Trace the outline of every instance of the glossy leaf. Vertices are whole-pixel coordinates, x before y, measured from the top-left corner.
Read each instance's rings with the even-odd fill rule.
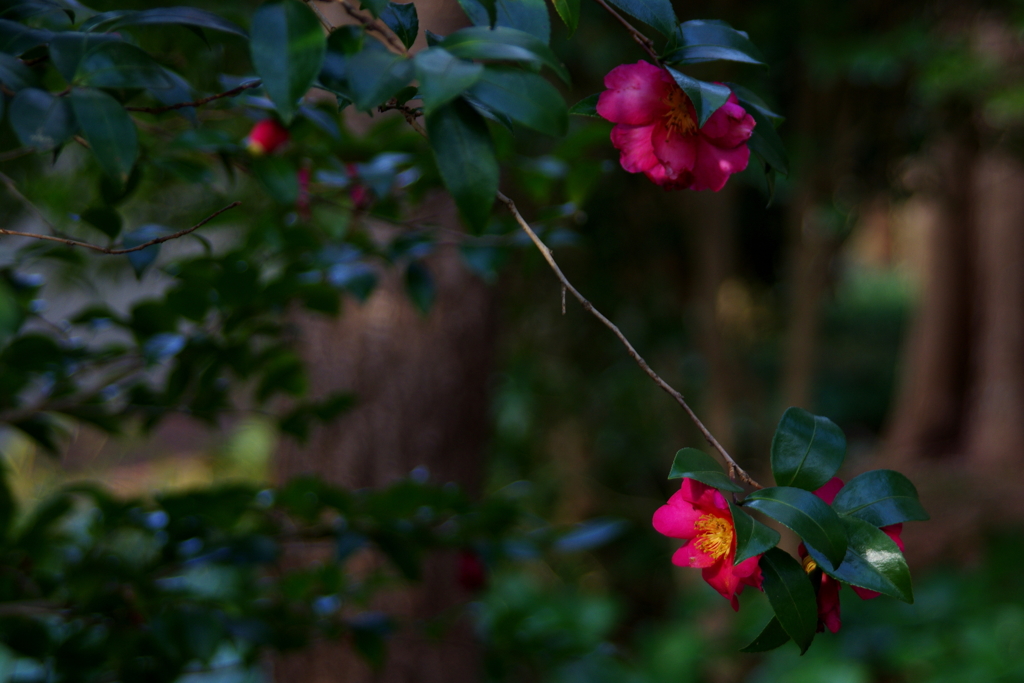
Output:
[[[103,41],[84,54],[79,63],[74,79],[78,83],[94,87],[119,89],[124,88],[138,88],[167,89],[172,87],[173,83],[168,77],[164,68],[145,52],[131,44],[120,41]]]
[[[85,138],[89,143],[93,154],[106,174],[112,179],[123,185],[127,181],[138,154],[138,144],[135,124],[119,102],[107,94],[94,88],[76,88],[69,94],[73,110]]]
[[[567,27],[570,37],[574,34],[578,26],[580,11],[580,0],[551,0],[556,11]]]
[[[286,124],[290,123],[296,111],[298,100],[307,92],[320,71],[326,48],[326,39],[319,21],[311,9],[297,0],[272,0],[260,6],[253,15],[250,47],[254,68],[263,81],[266,92]]]
[[[800,647],[801,653],[805,652],[813,640],[818,622],[816,595],[812,584],[798,561],[785,552],[776,547],[764,553],[759,563],[763,577],[763,589],[783,629]],[[776,633],[775,640],[780,637]]]
[[[772,441],[771,452],[771,466],[776,483],[780,486],[791,486],[813,491],[821,487],[833,477],[843,462],[846,450],[846,440],[842,430],[827,418],[814,415],[800,408],[791,407],[783,414]]]
[[[762,115],[768,119],[776,126],[780,125],[786,118],[774,111],[755,93],[749,89],[741,85],[730,82],[725,83],[727,84],[748,112],[752,109],[759,111]]]
[[[565,134],[568,124],[568,112],[561,94],[547,81],[539,75],[517,69],[492,67],[487,69],[480,78],[478,83],[469,90],[475,100],[496,111],[500,111],[519,123],[538,132],[553,136],[561,136]]]
[[[739,564],[745,560],[763,553],[777,545],[781,538],[779,533],[755,519],[739,506],[728,500],[733,519],[736,539],[736,552],[734,564]]]
[[[844,517],[842,521],[846,529],[849,540],[849,546],[842,565],[837,568],[821,553],[810,544],[806,545],[808,552],[824,572],[839,580],[893,597],[908,603],[913,603],[912,583],[909,569],[904,556],[897,545],[886,533],[869,523],[853,517]]]
[[[697,449],[691,448],[682,448],[676,454],[669,475],[668,479],[685,478],[690,478],[721,490],[736,492],[743,492],[743,488],[735,482],[728,478],[721,465],[711,456]]]
[[[597,93],[580,100],[569,108],[569,114],[597,118],[603,118],[598,113],[596,108],[601,93]]]
[[[47,43],[53,34],[47,30],[32,28],[23,24],[5,19],[0,19],[0,52],[15,56],[20,55],[30,49]]]
[[[741,102],[755,121],[755,127],[751,137],[748,141],[748,145],[751,151],[756,154],[773,169],[788,176],[788,156],[782,141],[770,120],[763,115],[759,109],[747,106],[747,103],[741,100]]]
[[[82,58],[85,54],[102,43],[120,41],[121,37],[115,35],[68,31],[55,34],[49,44],[49,56],[55,67],[64,79],[70,83],[74,78]]]
[[[40,151],[49,151],[63,144],[74,135],[76,128],[75,120],[68,99],[55,97],[48,92],[33,88],[27,88],[20,91],[14,98],[10,105],[9,116],[10,123],[22,144]]]
[[[743,504],[776,520],[792,530],[807,543],[820,549],[836,567],[841,563],[847,549],[846,531],[835,511],[817,496],[803,489],[788,487],[775,487],[756,491],[748,495]]]
[[[719,21],[692,20],[682,23],[674,35],[681,46],[673,51],[665,57],[665,62],[682,64],[699,63],[718,60],[755,64],[764,64],[764,58],[745,32],[737,31],[727,24]]]
[[[703,126],[709,117],[723,105],[729,99],[730,91],[728,87],[720,84],[697,80],[669,67],[667,68],[675,81],[691,100],[699,119],[699,126]]]
[[[890,470],[874,470],[862,474],[849,481],[838,493],[833,503],[833,507],[840,516],[847,517],[856,517],[877,527],[911,521],[923,521],[931,518],[920,504],[916,488],[903,474]]]
[[[551,68],[561,80],[568,83],[570,79],[567,70],[547,44],[530,34],[513,28],[499,27],[492,30],[485,27],[470,27],[454,32],[438,44],[453,54],[464,59],[489,60],[533,65],[537,68],[544,66]]]
[[[611,4],[637,19],[654,28],[666,36],[671,36],[677,27],[678,23],[670,0],[609,0]]]
[[[380,19],[396,34],[406,48],[410,48],[415,41],[419,31],[419,22],[416,8],[414,2],[402,3],[389,2],[384,10],[380,15]]]
[[[438,107],[450,102],[476,83],[484,72],[483,65],[463,60],[456,57],[442,47],[431,47],[416,54],[414,61],[416,77],[420,84],[418,93],[423,102],[425,112],[429,113]]]
[[[446,186],[451,193],[466,223],[474,230],[481,230],[486,224],[498,189],[499,171],[492,139],[483,118],[466,102],[457,100],[440,108],[426,117],[426,125],[438,168]]]
[[[82,25],[81,31],[102,31],[111,32],[125,26],[154,25],[180,25],[203,29],[211,29],[247,38],[248,34],[236,24],[208,11],[192,7],[181,6],[177,7],[161,7],[138,11],[128,10],[117,10],[95,15]]]
[[[741,652],[750,653],[766,652],[778,648],[791,640],[789,635],[782,626],[777,617],[773,617],[771,621],[767,624],[759,635],[749,644],[740,650]]]

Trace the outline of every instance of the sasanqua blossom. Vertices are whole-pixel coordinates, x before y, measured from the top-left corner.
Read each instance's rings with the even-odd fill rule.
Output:
[[[678,566],[701,568],[703,578],[724,597],[729,600],[734,610],[739,610],[738,596],[746,585],[761,588],[762,576],[758,563],[760,556],[749,558],[735,566],[736,546],[735,527],[727,501],[719,491],[696,480],[684,477],[680,490],[671,496],[668,502],[657,510],[653,517],[653,526],[660,533],[673,538],[685,539],[689,541],[673,555],[672,562]]]
[[[836,633],[841,625],[839,591],[842,586],[841,582],[823,573],[817,595],[817,601],[819,622],[817,631],[822,632],[826,627],[831,633]],[[840,478],[834,477],[813,493],[830,505],[845,484]],[[879,528],[896,543],[900,550],[904,551],[904,544],[900,536],[903,524],[895,524]],[[798,550],[806,572],[811,573],[817,569],[817,564],[810,558],[804,545],[800,544]],[[872,599],[879,596],[879,592],[851,585],[852,590],[863,599]]]
[[[710,116],[702,127],[697,127],[698,118],[691,101],[666,70],[644,61],[633,64],[620,65],[607,74],[604,80],[607,90],[600,95],[596,110],[602,117],[617,124],[611,131],[611,142],[621,152],[620,163],[626,171],[646,174],[649,179],[666,189],[722,190],[730,175],[747,168],[750,153],[747,144],[755,125],[753,118],[740,106],[735,95],[731,94],[727,102]]]

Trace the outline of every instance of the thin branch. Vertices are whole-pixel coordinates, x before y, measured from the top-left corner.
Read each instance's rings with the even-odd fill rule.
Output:
[[[378,106],[378,112],[383,113],[391,110],[395,110],[401,112],[409,125],[415,131],[423,137],[427,137],[426,131],[418,121],[418,117],[422,116],[422,112],[405,105],[398,104],[396,99],[393,98],[385,104]]]
[[[682,395],[652,370],[647,362],[636,350],[620,329],[598,310],[576,289],[566,277],[556,262],[551,251],[537,235],[520,213],[512,200],[500,192],[497,196],[508,208],[521,228],[526,233],[542,255],[564,288],[578,300],[584,309],[591,313],[605,326],[612,331],[625,347],[629,355],[652,380],[681,406],[711,446],[717,451],[727,464],[730,478],[738,479],[751,486],[758,489],[764,488],[741,468],[701,421],[687,403]]]
[[[312,0],[304,0],[305,4],[315,13],[324,29],[329,33],[333,32],[335,28],[315,5]]]
[[[258,79],[246,83],[226,91],[193,101],[158,107],[124,107],[128,111],[157,114],[179,109],[191,107],[198,107],[219,99],[236,96],[247,90],[262,86],[262,80]]]
[[[604,0],[594,0],[600,5],[616,19],[631,35],[636,43],[643,49],[654,59],[657,64],[661,65],[661,60],[655,49],[653,41],[637,29],[617,11],[613,8]]]
[[[0,154],[0,163],[13,160],[36,152],[37,150],[33,147],[22,147]]]
[[[361,24],[369,31],[376,33],[381,42],[393,52],[405,56],[409,55],[408,50],[396,36],[380,21],[366,16],[358,11],[349,4],[348,0],[317,0],[329,2],[334,1],[339,3],[344,11],[348,16]]]
[[[48,235],[0,229],[0,234],[5,235],[24,237],[61,243],[73,247],[80,247],[110,255],[121,255],[142,250],[148,247],[185,236],[195,231],[223,213],[240,205],[241,201],[236,201],[213,213],[191,227],[166,236],[162,236],[130,248],[121,248],[105,247],[75,240]]]

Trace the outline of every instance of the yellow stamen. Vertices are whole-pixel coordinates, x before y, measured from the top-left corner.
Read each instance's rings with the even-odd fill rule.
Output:
[[[812,557],[808,556],[803,559],[802,565],[803,564],[804,571],[808,574],[810,574],[818,568],[816,561]]]
[[[664,115],[665,126],[670,132],[675,132],[686,135],[695,133],[698,128],[694,119],[690,113],[689,99],[681,89],[677,87],[672,89],[667,97],[663,99],[663,103],[670,108]]]
[[[731,551],[734,534],[733,527],[724,518],[711,514],[706,514],[698,519],[695,525],[695,529],[699,535],[696,545],[701,551],[710,555],[716,560],[726,556]]]

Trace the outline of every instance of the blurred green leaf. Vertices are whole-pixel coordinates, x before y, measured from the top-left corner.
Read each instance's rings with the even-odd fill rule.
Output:
[[[781,624],[778,617],[773,617],[758,636],[749,644],[740,650],[742,652],[753,653],[770,651],[782,646],[790,640],[790,637]]]
[[[424,111],[429,113],[440,106],[446,104],[460,95],[479,80],[484,71],[483,65],[465,61],[454,56],[442,47],[431,47],[416,54],[414,61],[416,77],[420,83],[418,93],[424,103]]]
[[[74,80],[79,84],[100,88],[111,88],[116,89],[135,88],[168,89],[174,85],[167,75],[163,67],[144,51],[133,45],[119,41],[104,41],[93,47],[81,57]]]
[[[78,70],[79,65],[84,55],[101,44],[107,42],[116,42],[121,40],[121,36],[108,34],[94,34],[82,32],[68,31],[55,34],[49,42],[49,56],[55,67],[68,84],[73,81]]]
[[[50,31],[32,28],[23,24],[5,19],[0,19],[0,52],[14,56],[18,56],[30,49],[37,46],[46,44],[53,35]]]
[[[733,519],[736,538],[736,549],[734,564],[739,564],[745,560],[765,552],[778,544],[781,539],[780,533],[756,520],[740,507],[727,499]]]
[[[488,6],[491,0],[484,2],[480,0],[458,0],[474,25],[490,27],[507,27],[525,32],[547,44],[550,37],[550,23],[547,6],[545,0],[493,0],[493,13]]]
[[[170,232],[166,227],[154,224],[148,224],[125,234],[122,241],[123,248],[132,248],[141,245],[165,235]],[[127,254],[126,255],[137,277],[141,279],[147,269],[158,257],[161,244],[156,244]]]
[[[11,90],[18,91],[27,87],[32,87],[36,85],[37,81],[35,74],[18,59],[11,55],[0,52],[0,82]]]
[[[675,38],[681,46],[674,50],[663,58],[669,63],[687,64],[721,60],[762,65],[764,58],[745,32],[738,31],[722,21],[691,20],[681,24],[675,34]]]
[[[413,261],[406,266],[404,282],[407,294],[419,312],[424,315],[430,312],[436,298],[436,287],[432,276],[423,261]]]
[[[114,98],[99,90],[91,88],[74,88],[70,95],[73,111],[81,127],[83,135],[90,145],[93,154],[106,174],[121,185],[126,183],[138,155],[138,140],[134,122],[121,105]]]
[[[73,112],[67,99],[55,97],[48,92],[33,88],[25,88],[16,95],[10,105],[9,116],[10,123],[22,144],[40,151],[50,151],[62,145],[73,136],[77,128]]]
[[[107,207],[93,207],[82,212],[81,219],[88,224],[100,231],[108,237],[112,239],[116,238],[120,233],[123,227],[123,220],[120,214],[114,209]]]
[[[285,158],[273,156],[266,156],[253,159],[250,165],[253,174],[267,190],[271,197],[281,205],[290,206],[294,205],[298,197],[299,189],[297,171],[292,162]]]
[[[385,8],[380,14],[380,18],[398,37],[406,48],[410,48],[415,41],[419,31],[419,22],[416,8],[414,2],[403,3],[389,2]]]
[[[580,11],[580,0],[551,0],[556,11],[567,27],[570,38],[574,34],[578,26]]]
[[[79,28],[84,31],[96,31],[101,29],[107,32],[113,32],[124,26],[157,25],[177,25],[211,29],[247,38],[248,34],[239,26],[211,12],[193,7],[162,7],[136,11],[132,10],[118,10],[94,15]]]
[[[546,66],[552,69],[563,81],[568,83],[570,79],[568,71],[547,44],[531,34],[513,28],[499,27],[492,30],[485,27],[468,27],[455,32],[445,38],[439,45],[453,54],[464,59],[474,59],[488,61],[517,62],[532,65],[537,67]]]
[[[677,27],[678,22],[670,0],[610,0],[611,4],[637,19],[654,28],[666,36],[671,36]]]
[[[568,113],[573,115],[577,115],[603,119],[598,113],[596,108],[600,97],[600,93],[596,93],[581,100],[569,108]]]
[[[538,132],[557,137],[565,135],[568,125],[568,111],[560,93],[547,81],[539,75],[516,69],[488,67],[477,82],[469,91],[474,100],[495,111],[500,111],[519,123]]]
[[[297,0],[272,0],[261,5],[253,15],[250,42],[252,62],[257,73],[262,79],[265,90],[286,124],[290,123],[297,109],[297,102],[309,90],[321,69],[326,48],[326,39],[319,21],[313,11]]]

